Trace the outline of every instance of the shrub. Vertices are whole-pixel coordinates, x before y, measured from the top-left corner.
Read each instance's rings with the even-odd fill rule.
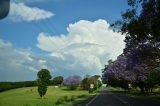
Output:
[[[66,102],[70,102],[70,98],[68,96],[64,96],[65,103]]]
[[[73,94],[70,99],[70,101],[74,101],[76,98]]]
[[[93,93],[93,89],[89,89],[89,93]]]
[[[82,94],[77,96],[79,98],[87,97],[86,96],[88,95]]]
[[[56,102],[56,105],[63,104],[65,101],[64,97],[60,97]]]

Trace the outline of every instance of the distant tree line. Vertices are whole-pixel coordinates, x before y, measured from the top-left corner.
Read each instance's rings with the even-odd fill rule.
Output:
[[[37,86],[37,81],[36,80],[34,81],[26,81],[12,82],[0,82],[0,92],[12,89],[26,87],[30,87]],[[63,80],[63,77],[62,76],[58,76],[54,78],[52,79],[54,80],[49,80],[48,84],[46,85],[58,85],[62,84]]]
[[[37,86],[37,81],[22,81],[18,82],[0,82],[0,92],[8,90],[17,88],[28,87]]]
[[[73,75],[75,76],[68,76],[67,78],[63,78],[63,76],[57,76],[52,79],[51,79],[47,82],[47,86],[66,86],[70,89],[71,87],[73,90],[77,88],[78,86],[81,89],[85,90],[89,90],[90,86],[90,84],[94,84],[94,88],[96,91],[97,87],[100,87],[102,83],[101,82],[101,81],[97,79],[101,76],[96,75],[92,76],[86,75],[82,80],[80,76]],[[33,81],[27,81],[11,82],[0,82],[0,92],[12,89],[25,87],[29,87],[38,86],[37,81],[37,80]]]

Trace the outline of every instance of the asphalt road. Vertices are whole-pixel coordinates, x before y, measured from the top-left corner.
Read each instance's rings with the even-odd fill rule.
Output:
[[[141,98],[137,97],[124,95],[122,94],[118,94],[112,93],[108,91],[104,91],[104,92],[98,95],[97,95],[85,105],[88,106],[160,106],[160,100],[153,100]]]

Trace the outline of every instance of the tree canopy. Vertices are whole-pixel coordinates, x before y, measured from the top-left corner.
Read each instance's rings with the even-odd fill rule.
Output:
[[[46,69],[41,69],[38,73],[37,75],[38,77],[37,81],[38,85],[38,92],[40,96],[41,97],[42,97],[46,94],[47,90],[47,85],[49,82],[49,81],[51,78],[50,72]]]
[[[124,49],[123,54],[120,55],[113,63],[109,64],[104,68],[103,75],[102,79],[110,84],[110,85],[117,86],[125,88],[128,82],[132,83],[137,86],[139,86],[142,92],[144,92],[144,88],[147,92],[149,90],[147,89],[152,89],[155,85],[160,83],[159,79],[160,77],[160,29],[160,0],[128,0],[129,9],[122,13],[122,20],[117,20],[114,24],[110,25],[117,31],[117,30],[126,36],[125,37],[126,46]]]
[[[56,76],[58,77],[53,78],[53,85],[59,85],[63,83],[63,77],[61,76]]]

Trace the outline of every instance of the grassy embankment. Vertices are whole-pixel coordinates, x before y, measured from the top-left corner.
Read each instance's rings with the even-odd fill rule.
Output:
[[[84,102],[84,100],[86,100],[96,94],[97,93],[89,94],[88,91],[82,90],[68,90],[68,89],[64,87],[58,88],[56,88],[52,86],[51,86],[47,88],[49,89],[48,90],[44,98],[42,100],[39,96],[37,91],[37,87],[32,87],[20,88],[7,91],[3,92],[0,93],[0,106],[71,106],[81,103],[79,102]],[[57,102],[58,101],[60,102]]]

